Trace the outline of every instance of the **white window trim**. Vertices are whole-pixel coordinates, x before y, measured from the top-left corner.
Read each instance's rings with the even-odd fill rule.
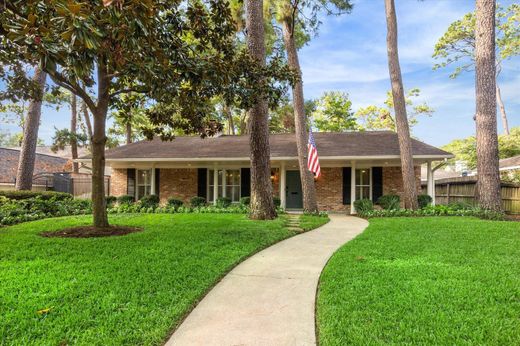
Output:
[[[144,168],[146,169],[136,169],[136,171],[135,176],[136,174],[135,181],[135,196],[134,196],[136,200],[139,200],[139,187],[142,186],[149,186],[150,188],[150,195],[152,192],[152,179],[153,169],[149,168]],[[149,177],[149,184],[140,184],[139,173],[139,171],[148,171],[150,176]],[[145,190],[146,192],[146,187]]]
[[[218,196],[219,187],[223,188],[222,189],[222,196],[226,198],[226,171],[238,171],[240,177],[238,185],[230,185],[233,186],[238,187],[239,191],[239,201],[234,201],[231,203],[239,203],[240,198],[242,198],[241,191],[241,180],[242,168],[207,168],[207,189],[208,203],[216,203]],[[214,183],[218,178],[218,171],[222,171],[221,180],[222,181],[218,181],[217,189],[214,188]],[[210,192],[213,187],[213,192],[217,191],[217,194],[213,193],[213,199],[211,202],[209,199]],[[215,173],[210,175],[210,171],[217,172],[215,178]]]

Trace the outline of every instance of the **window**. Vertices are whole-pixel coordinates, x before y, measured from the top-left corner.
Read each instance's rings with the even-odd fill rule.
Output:
[[[355,189],[356,187],[356,200],[363,199],[371,199],[371,170],[368,168],[364,169],[356,169],[355,175],[356,184]]]
[[[151,193],[151,179],[152,171],[153,170],[150,169],[146,170],[138,170],[136,171],[137,183],[137,199],[141,199],[143,196],[152,194]]]
[[[240,169],[234,169],[232,170],[217,170],[217,176],[218,174],[217,183],[217,198],[221,197],[225,197],[229,198],[233,202],[239,202],[240,198]],[[214,177],[215,171],[209,168],[208,173],[208,188],[207,195],[210,202],[214,200]]]

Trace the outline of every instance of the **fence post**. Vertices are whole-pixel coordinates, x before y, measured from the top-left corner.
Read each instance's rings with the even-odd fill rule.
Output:
[[[447,183],[447,204],[450,204],[450,185],[451,184]]]

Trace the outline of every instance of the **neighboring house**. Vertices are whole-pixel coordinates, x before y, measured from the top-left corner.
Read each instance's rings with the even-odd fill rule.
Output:
[[[49,174],[66,171],[70,161],[65,158],[43,154],[37,153],[36,155],[34,171],[35,183],[35,188],[39,187],[36,185],[41,185],[39,188],[43,189],[47,180],[39,178],[46,174]],[[7,148],[0,148],[0,188],[7,189],[13,189],[15,182],[17,173],[20,150]]]
[[[250,165],[249,136],[221,136],[203,139],[197,136],[180,137],[164,142],[159,139],[137,142],[106,151],[106,164],[112,168],[111,185],[111,194],[116,196],[128,194],[138,199],[147,194],[158,194],[162,204],[172,197],[188,202],[191,197],[198,196],[204,197],[209,202],[215,202],[218,197],[225,196],[237,203],[241,197],[250,196]],[[348,211],[353,200],[368,198],[376,201],[380,195],[393,193],[402,194],[403,190],[398,140],[396,133],[384,131],[329,133],[314,133],[323,174],[316,181],[318,205],[321,210],[338,211]],[[282,206],[288,209],[302,209],[302,193],[297,158],[297,151],[294,134],[271,134],[270,141],[273,194],[280,198]],[[420,191],[420,165],[427,163],[431,169],[431,162],[453,157],[450,153],[412,139],[417,191]],[[87,157],[79,160],[85,162],[91,160]]]
[[[520,182],[520,155],[513,157],[499,160],[499,168],[501,173],[502,179],[511,181]]]

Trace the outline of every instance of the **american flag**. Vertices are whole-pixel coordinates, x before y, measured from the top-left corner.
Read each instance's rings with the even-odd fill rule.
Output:
[[[316,144],[314,138],[312,134],[312,131],[309,131],[308,146],[308,170],[315,174],[316,179],[320,176],[321,172]]]

